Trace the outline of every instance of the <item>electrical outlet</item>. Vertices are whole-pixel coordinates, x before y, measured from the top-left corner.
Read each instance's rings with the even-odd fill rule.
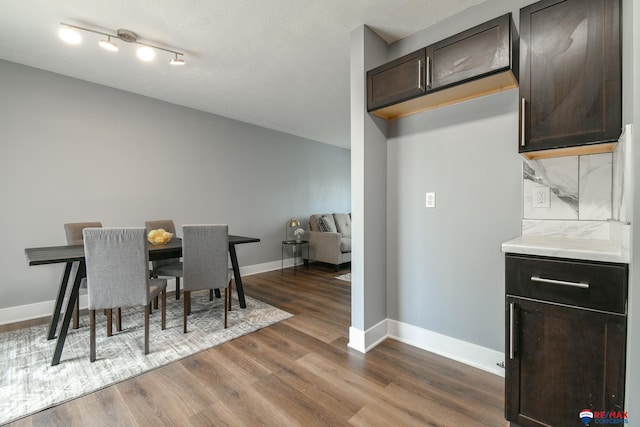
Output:
[[[540,186],[533,189],[533,193],[532,206],[534,208],[550,208],[550,191],[549,187],[545,186]]]
[[[427,208],[434,208],[435,206],[435,193],[433,192],[427,192],[426,195],[426,204],[425,204]]]

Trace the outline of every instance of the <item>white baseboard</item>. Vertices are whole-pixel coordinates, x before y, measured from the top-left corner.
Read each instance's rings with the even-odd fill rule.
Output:
[[[55,304],[55,300],[50,300],[36,303],[4,308],[0,308],[0,325],[13,323],[51,316]],[[242,276],[249,276],[254,274],[281,269],[282,265],[282,261],[274,261],[265,263],[241,267],[240,270]],[[80,298],[80,308],[83,309],[87,307],[87,295],[81,293]],[[175,279],[168,279],[167,288],[167,292],[175,291]],[[293,259],[284,259],[284,268],[293,267]],[[66,299],[63,305],[66,306]]]
[[[504,361],[504,353],[494,350],[415,326],[389,319],[386,319],[365,331],[353,327],[349,328],[349,347],[364,353],[370,350],[388,337],[413,346],[483,370],[502,377],[505,375],[504,369],[498,365]]]

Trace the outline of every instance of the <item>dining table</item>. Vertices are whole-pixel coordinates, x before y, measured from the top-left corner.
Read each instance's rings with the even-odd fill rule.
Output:
[[[84,245],[71,245],[29,248],[24,249],[29,266],[65,263],[65,265],[49,327],[47,339],[51,340],[56,338],[56,333],[70,279],[74,282],[64,310],[64,315],[61,328],[58,335],[52,362],[52,367],[59,364],[75,305],[79,297],[79,291],[82,278],[86,276],[86,269],[84,249]],[[229,251],[240,308],[247,308],[237,256],[236,245],[241,244],[260,242],[260,238],[234,235],[229,235]],[[178,258],[182,256],[182,239],[174,238],[167,243],[160,245],[149,245],[149,261],[165,259]],[[78,267],[72,278],[73,263],[78,263]]]

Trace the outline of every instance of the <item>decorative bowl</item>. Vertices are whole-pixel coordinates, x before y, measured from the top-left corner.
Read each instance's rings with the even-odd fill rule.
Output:
[[[173,236],[173,234],[163,229],[156,229],[149,232],[147,237],[149,242],[153,245],[161,245],[165,244],[169,242]]]

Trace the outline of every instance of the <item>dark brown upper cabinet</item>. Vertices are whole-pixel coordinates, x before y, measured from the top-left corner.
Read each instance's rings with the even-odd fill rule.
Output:
[[[426,47],[427,63],[432,66],[428,73],[427,86],[430,90],[444,89],[450,86],[502,71],[511,69],[512,40],[515,40],[517,46],[518,37],[513,27],[510,14],[497,18],[434,44]],[[517,74],[517,69],[512,70]]]
[[[613,150],[622,131],[620,0],[544,0],[520,9],[520,109],[519,152],[529,159],[608,152]]]
[[[381,66],[367,73],[367,90],[368,98],[367,103],[369,111],[414,98],[425,93],[425,77],[424,73],[425,55],[425,48],[404,56]]]
[[[517,87],[518,65],[518,36],[510,14],[506,14],[369,71],[367,75],[368,111],[385,119],[393,119],[489,94]]]

